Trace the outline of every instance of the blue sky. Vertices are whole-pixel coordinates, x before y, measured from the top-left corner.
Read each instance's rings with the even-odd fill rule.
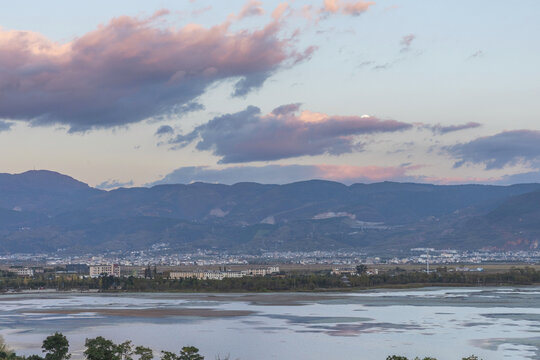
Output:
[[[112,186],[194,181],[231,182],[241,181],[286,182],[318,177],[347,183],[390,180],[447,183],[508,183],[540,180],[540,104],[540,71],[540,25],[535,17],[540,11],[540,3],[531,0],[511,3],[503,1],[446,2],[432,1],[261,1],[126,1],[81,3],[71,1],[41,2],[35,1],[3,2],[0,17],[0,147],[0,171],[14,173],[36,168],[60,171],[93,185]],[[272,114],[273,109],[289,104],[299,104],[292,112]],[[274,9],[287,7],[279,17],[271,17]],[[164,126],[171,130],[156,136],[156,131]]]

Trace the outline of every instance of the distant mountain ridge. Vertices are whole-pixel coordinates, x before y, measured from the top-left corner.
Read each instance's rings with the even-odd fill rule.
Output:
[[[124,188],[108,191],[98,190],[68,176],[53,172],[42,170],[13,175],[0,173],[0,252],[55,251],[60,248],[75,252],[144,249],[157,242],[167,242],[173,250],[205,248],[250,252],[265,250],[364,249],[368,251],[399,251],[419,246],[475,249],[479,248],[530,249],[538,245],[540,211],[540,184],[521,184],[509,186],[477,185],[440,185],[388,182],[346,185],[331,181],[313,180],[281,185],[242,183],[231,185],[199,183],[154,186],[150,188]]]

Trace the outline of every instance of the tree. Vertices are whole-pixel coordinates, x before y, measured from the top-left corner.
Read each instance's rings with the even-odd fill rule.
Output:
[[[52,335],[47,337],[43,342],[42,346],[42,350],[45,354],[45,360],[65,360],[70,359],[71,355],[68,353],[69,349],[69,343],[66,337],[61,333],[57,332]]]
[[[122,360],[118,353],[118,346],[111,341],[104,338],[100,336],[97,337],[92,339],[86,339],[85,345],[86,349],[84,352],[84,354],[88,360]]]
[[[125,341],[125,342],[118,345],[116,345],[116,350],[118,355],[121,360],[133,360],[131,356],[133,353],[132,345],[131,341]]]
[[[145,279],[152,279],[152,272],[149,264],[146,269],[145,267],[144,274]]]
[[[360,275],[366,272],[367,270],[367,266],[363,264],[360,264],[356,266],[356,271],[358,275]]]
[[[404,356],[391,355],[393,356],[388,356],[386,360],[408,360],[408,358]]]
[[[187,347],[183,347],[178,358],[180,360],[204,360],[203,356],[199,354],[199,349],[193,346],[185,346]]]
[[[477,357],[478,356],[473,355],[470,355],[470,356],[462,358],[462,360],[482,360]]]
[[[179,360],[179,357],[174,353],[166,351],[162,351],[162,353],[161,360]]]
[[[141,346],[137,346],[135,349],[135,350],[134,354],[139,356],[139,360],[151,360],[154,358],[153,353],[153,351],[149,348]]]
[[[193,346],[186,346],[181,349],[180,354],[181,355],[177,355],[174,353],[166,351],[162,351],[162,355],[161,360],[204,360],[203,356],[199,354],[199,349]]]

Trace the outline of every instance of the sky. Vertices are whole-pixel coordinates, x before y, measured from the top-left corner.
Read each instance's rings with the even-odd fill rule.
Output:
[[[61,1],[0,1],[0,173],[18,173],[38,168],[60,172],[102,189],[200,181],[232,184],[243,181],[282,183],[312,179],[326,179],[350,184],[357,182],[400,181],[445,184],[479,183],[506,184],[540,181],[540,21],[540,2],[534,0],[453,2],[425,0],[407,1],[359,1],[351,0],[281,1],[129,0],[81,2]]]

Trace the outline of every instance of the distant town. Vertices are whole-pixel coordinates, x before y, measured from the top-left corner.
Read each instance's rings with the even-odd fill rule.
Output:
[[[53,254],[41,253],[34,254],[26,253],[0,254],[0,265],[34,265],[63,266],[69,264],[84,264],[89,265],[116,264],[129,267],[136,266],[213,266],[263,264],[290,264],[309,265],[322,264],[331,265],[380,264],[477,264],[498,262],[532,264],[540,262],[540,251],[499,251],[485,250],[465,251],[448,249],[414,248],[401,256],[375,255],[359,251],[287,251],[283,252],[275,251],[262,251],[258,254],[242,254],[213,250],[197,250],[193,252],[176,252],[169,249],[167,244],[159,243],[146,250],[122,252],[114,251],[97,254],[69,255],[60,250]]]
[[[299,266],[299,268],[313,266],[325,266],[331,270],[333,274],[355,274],[357,264],[371,265],[368,275],[379,273],[376,265],[393,265],[397,266],[413,264],[425,266],[426,271],[435,271],[436,267],[454,265],[452,269],[456,271],[483,271],[482,264],[505,263],[533,264],[540,263],[540,251],[510,251],[506,252],[482,250],[474,251],[463,251],[447,249],[441,250],[430,248],[415,248],[402,257],[371,256],[361,252],[339,251],[285,252],[262,252],[258,255],[248,254],[232,254],[224,252],[201,250],[191,253],[170,253],[167,244],[156,244],[146,251],[118,252],[110,252],[102,254],[72,255],[63,255],[62,252],[53,254],[12,254],[0,256],[0,269],[24,277],[31,277],[39,275],[46,271],[54,271],[61,274],[75,274],[92,278],[107,276],[117,277],[128,276],[143,278],[150,278],[159,266],[161,274],[166,273],[169,279],[195,278],[201,280],[222,280],[226,278],[239,278],[249,276],[275,275],[281,272],[279,265]]]

